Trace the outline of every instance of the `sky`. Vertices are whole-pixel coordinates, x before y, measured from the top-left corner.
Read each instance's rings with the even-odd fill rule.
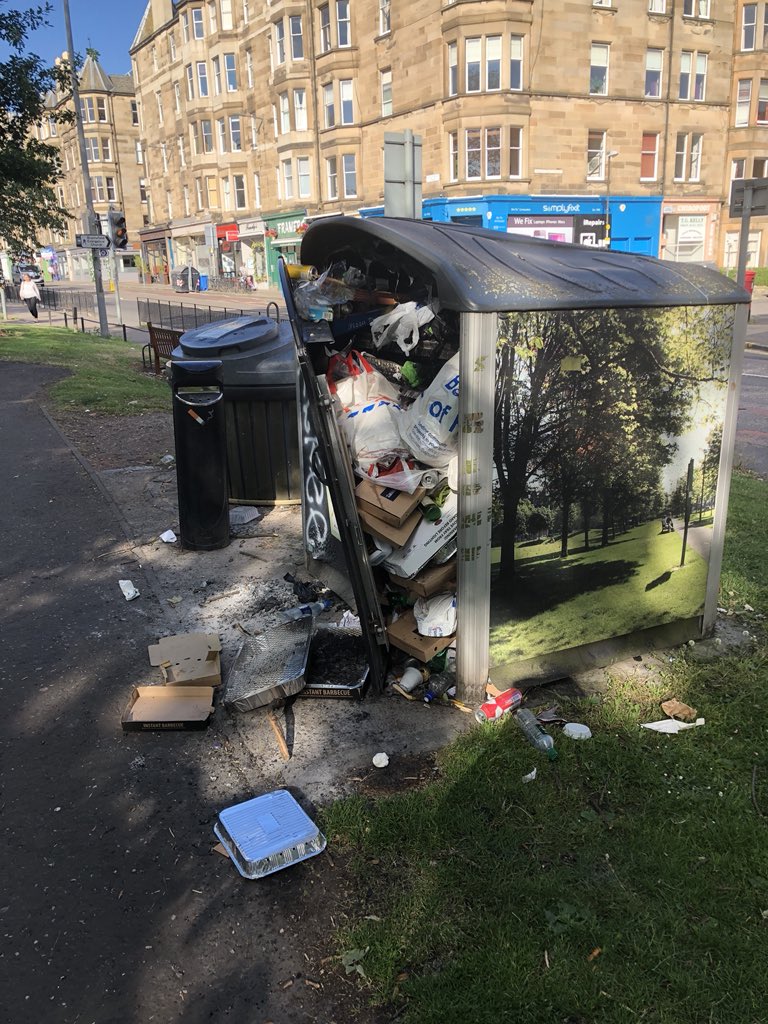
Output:
[[[70,12],[75,50],[84,57],[86,48],[90,46],[99,51],[101,64],[107,73],[121,74],[130,72],[129,48],[137,31],[148,0],[70,0]],[[51,64],[66,47],[62,0],[49,0],[53,9],[48,18],[51,27],[42,27],[30,36],[27,49]],[[0,10],[25,10],[34,5],[34,0],[9,0],[0,5]],[[6,48],[0,46],[0,60],[8,53]]]

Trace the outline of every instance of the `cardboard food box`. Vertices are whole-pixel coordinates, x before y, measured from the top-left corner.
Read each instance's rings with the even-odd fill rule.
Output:
[[[191,633],[168,636],[159,640],[157,644],[148,646],[150,664],[161,669],[165,683],[171,685],[219,686],[221,682],[221,671],[220,656],[221,644],[217,634]]]
[[[174,685],[168,686],[135,686],[131,699],[122,716],[122,727],[124,731],[182,731],[201,730],[207,728],[213,713],[213,688],[196,685],[184,686]]]
[[[368,480],[362,480],[357,486],[355,490],[356,497],[359,507],[379,519],[396,527],[400,527],[418,507],[426,492],[424,488],[418,487],[412,494],[389,487],[378,486]]]
[[[412,578],[406,578],[389,572],[389,577],[391,581],[411,594],[421,597],[428,597],[444,590],[455,590],[456,573],[457,569],[456,558],[452,559],[442,565],[429,566]]]
[[[406,544],[417,529],[423,518],[420,511],[413,511],[399,527],[376,517],[358,504],[358,514],[364,529],[374,536],[398,548]]]
[[[455,635],[444,637],[426,637],[419,634],[414,613],[409,610],[387,628],[387,632],[390,643],[394,646],[423,662],[427,662],[444,649],[452,645],[455,639]]]
[[[457,506],[457,496],[451,493],[446,500],[441,517],[437,522],[431,522],[423,518],[410,539],[400,550],[394,552],[382,563],[385,570],[398,576],[411,579],[432,559],[439,549],[455,537],[458,523]]]

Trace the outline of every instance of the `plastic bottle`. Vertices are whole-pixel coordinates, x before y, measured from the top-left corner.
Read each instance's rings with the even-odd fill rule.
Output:
[[[510,688],[491,700],[484,702],[475,712],[476,721],[483,723],[501,718],[505,714],[520,707],[523,699],[523,693],[518,688]]]
[[[317,600],[309,603],[284,610],[281,614],[282,621],[289,621],[298,620],[305,617],[313,617],[329,609],[333,603],[331,599],[327,598],[321,600]]]
[[[450,674],[432,676],[423,698],[425,703],[430,703],[444,696],[450,697],[455,696],[456,689],[455,680]]]
[[[554,747],[554,741],[539,722],[533,712],[527,709],[520,709],[515,713],[514,718],[529,742],[541,752],[546,754],[549,760],[557,759],[557,752]]]

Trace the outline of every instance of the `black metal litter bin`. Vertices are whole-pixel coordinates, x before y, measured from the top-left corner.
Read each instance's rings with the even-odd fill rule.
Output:
[[[199,291],[200,272],[195,268],[186,264],[185,266],[175,268],[172,272],[172,282],[176,292],[182,292]]]
[[[212,550],[226,547],[229,542],[229,512],[227,492],[225,424],[224,419],[222,362],[217,360],[197,361],[180,360],[171,362],[171,378],[181,547],[191,550]]]
[[[301,502],[300,464],[296,399],[297,360],[290,324],[277,322],[266,316],[245,316],[209,324],[185,333],[173,353],[173,359],[218,359],[223,363],[224,404],[229,496],[232,501],[262,505],[297,504]]]

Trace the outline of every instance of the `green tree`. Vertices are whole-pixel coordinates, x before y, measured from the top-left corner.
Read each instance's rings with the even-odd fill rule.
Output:
[[[48,69],[36,55],[26,52],[29,35],[45,22],[52,5],[46,3],[23,10],[6,10],[7,0],[0,0],[0,40],[11,50],[8,58],[0,63],[0,237],[13,252],[20,254],[37,248],[37,232],[42,228],[63,229],[68,215],[58,204],[54,186],[59,167],[57,149],[35,138],[34,129],[46,116],[45,95],[57,87],[66,87],[67,67]]]

